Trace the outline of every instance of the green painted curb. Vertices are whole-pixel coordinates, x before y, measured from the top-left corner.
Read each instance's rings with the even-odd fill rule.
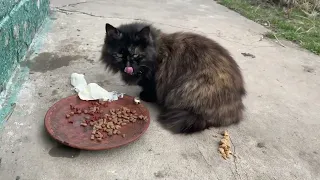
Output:
[[[0,0],[0,72],[0,127],[13,108],[15,100],[23,82],[27,76],[29,70],[25,68],[20,68],[19,64],[25,57],[35,35],[49,14],[50,10],[49,4],[49,0]]]

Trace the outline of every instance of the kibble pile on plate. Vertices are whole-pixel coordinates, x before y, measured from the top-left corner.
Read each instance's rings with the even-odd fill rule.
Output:
[[[72,118],[73,115],[78,114],[84,114],[85,118],[79,126],[85,127],[90,126],[92,127],[91,137],[87,137],[94,141],[101,142],[105,138],[115,135],[120,135],[125,138],[126,134],[121,134],[121,128],[126,125],[130,123],[142,123],[148,121],[148,117],[143,115],[138,114],[135,110],[131,110],[128,108],[123,106],[117,109],[110,109],[108,113],[103,112],[103,108],[108,106],[108,102],[100,101],[99,102],[95,101],[96,102],[91,102],[91,106],[85,109],[81,109],[71,104],[70,105],[70,113],[66,114],[66,118],[70,124],[74,122]],[[140,103],[135,100],[136,105]]]

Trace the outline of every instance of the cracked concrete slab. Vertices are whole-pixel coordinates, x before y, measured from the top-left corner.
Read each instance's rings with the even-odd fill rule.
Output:
[[[0,168],[0,179],[60,180],[71,179],[109,179],[113,180],[172,179],[250,179],[266,180],[273,179],[311,179],[320,179],[320,143],[319,120],[320,58],[285,42],[285,48],[275,42],[262,38],[262,34],[269,30],[209,0],[133,1],[116,1],[96,0],[83,2],[72,0],[51,0],[54,10],[52,27],[45,37],[43,47],[34,53],[25,65],[31,69],[28,79],[20,93],[15,110],[1,133]],[[59,145],[48,137],[43,126],[43,119],[46,112],[52,104],[62,98],[74,94],[69,83],[71,72],[85,73],[88,82],[96,82],[108,90],[114,90],[137,96],[140,88],[133,86],[125,86],[118,76],[107,73],[98,60],[103,41],[105,22],[117,25],[135,20],[148,21],[167,32],[182,31],[191,31],[206,35],[214,39],[229,49],[243,71],[248,93],[245,103],[247,107],[245,121],[238,125],[226,128],[230,132],[236,158],[223,161],[217,150],[221,132],[224,128],[212,128],[201,133],[187,136],[183,135],[174,135],[163,129],[156,121],[158,110],[153,104],[146,104],[152,116],[150,127],[144,136],[134,143],[113,150],[96,152],[72,150]],[[243,56],[244,52],[254,56]]]

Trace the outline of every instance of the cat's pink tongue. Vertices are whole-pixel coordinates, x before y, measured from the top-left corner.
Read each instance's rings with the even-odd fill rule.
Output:
[[[133,74],[133,68],[131,67],[125,67],[124,72],[125,72],[131,75]]]

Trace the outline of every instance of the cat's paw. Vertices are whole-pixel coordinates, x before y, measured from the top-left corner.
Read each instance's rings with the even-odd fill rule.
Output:
[[[139,94],[141,100],[145,101],[146,102],[156,102],[157,100],[156,95],[154,93],[146,92],[148,91],[144,91],[140,92],[140,96]]]

